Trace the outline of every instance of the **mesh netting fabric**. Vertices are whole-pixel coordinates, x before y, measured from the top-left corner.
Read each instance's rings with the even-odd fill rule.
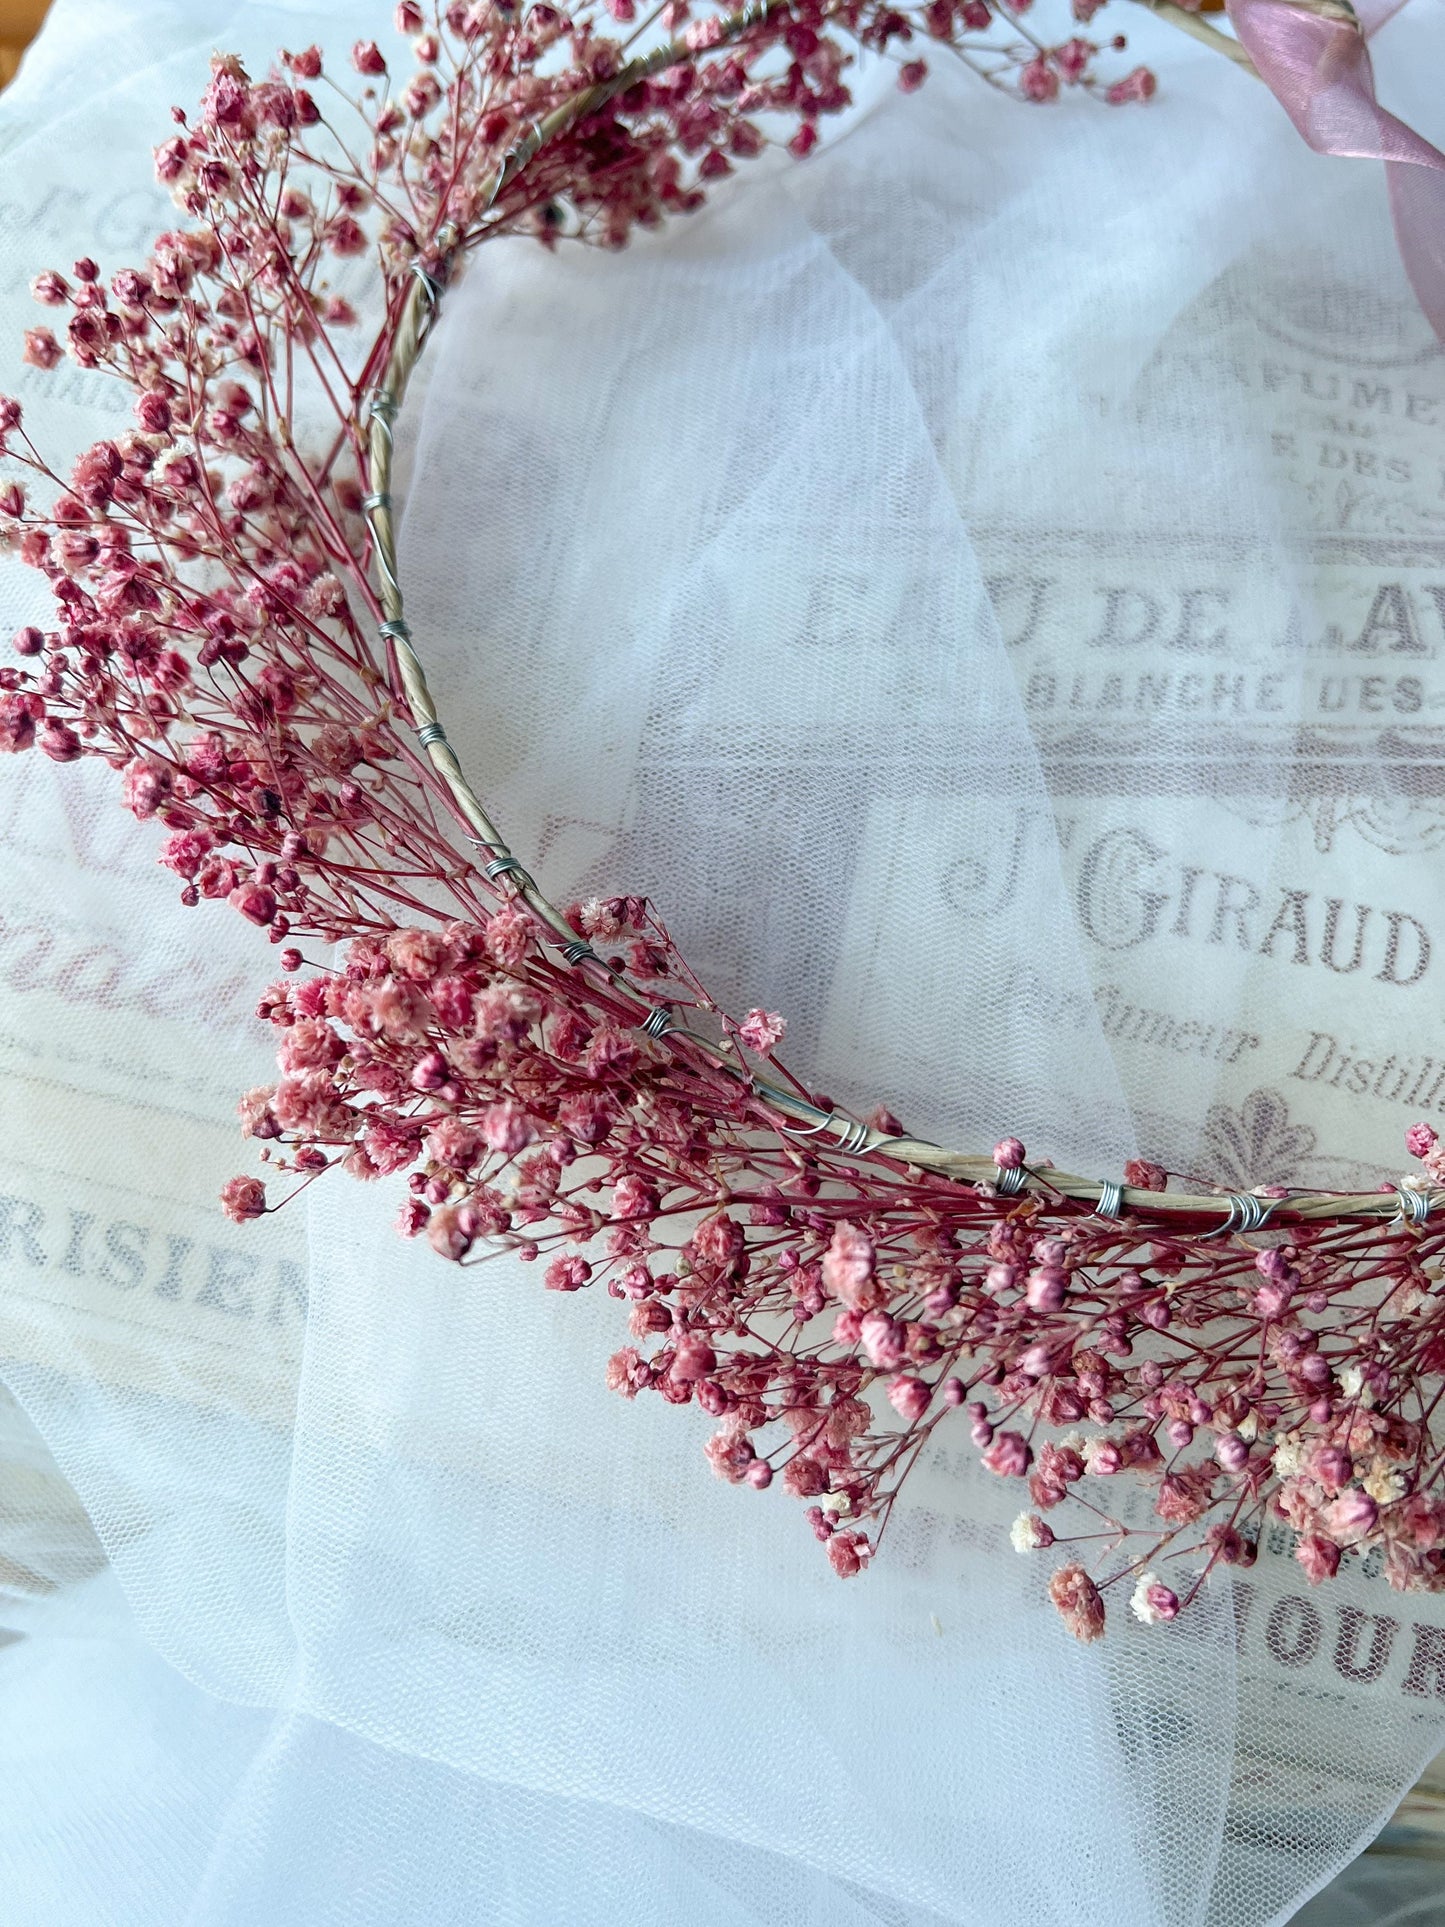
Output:
[[[1210,1181],[1370,1185],[1400,1167],[1403,1124],[1445,1109],[1434,990],[1445,961],[1438,665],[1445,636],[1445,365],[1400,271],[1376,174],[1309,155],[1260,86],[1142,15],[1126,24],[1165,82],[1148,112],[1025,108],[944,67],[914,99],[865,66],[858,112],[808,166],[752,166],[693,221],[616,255],[495,246],[453,288],[403,421],[407,608],[453,741],[504,830],[552,895],[645,891],[718,998],[787,1013],[790,1062],[819,1088],[968,1150],[1017,1130],[1035,1155],[1109,1176],[1139,1150]],[[227,1227],[212,1200],[240,1161],[233,1104],[269,1067],[250,1009],[271,953],[236,917],[184,909],[104,777],[24,760],[5,774],[0,1229],[0,1530],[7,1790],[0,1807],[0,1884],[17,1927],[489,1922],[731,1927],[1256,1927],[1285,1919],[1371,1836],[1445,1734],[1445,1606],[1357,1570],[1311,1592],[1283,1536],[1168,1628],[1117,1615],[1100,1648],[1075,1649],[1006,1536],[1019,1496],[946,1440],[918,1470],[865,1579],[836,1581],[787,1502],[711,1479],[702,1416],[604,1390],[619,1312],[601,1293],[559,1301],[507,1257],[463,1275],[393,1235],[394,1190],[333,1179],[263,1226]],[[276,45],[351,41],[354,7],[61,4],[1,115],[6,320],[18,342],[30,272],[85,252],[122,266],[170,216],[148,173],[169,103],[196,97],[214,44],[262,65]],[[1438,140],[1439,16],[1421,5],[1381,38],[1382,92]],[[101,383],[20,383],[37,440],[77,449],[117,405]],[[43,618],[43,584],[6,560],[0,586],[10,623]]]

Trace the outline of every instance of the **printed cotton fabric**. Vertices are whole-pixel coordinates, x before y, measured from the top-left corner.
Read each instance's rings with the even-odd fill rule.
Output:
[[[453,740],[508,836],[554,895],[647,892],[720,1000],[786,1013],[790,1063],[816,1087],[971,1150],[1015,1130],[1038,1158],[1108,1177],[1140,1151],[1211,1181],[1370,1186],[1401,1170],[1404,1125],[1445,1112],[1445,363],[1398,266],[1379,171],[1311,155],[1258,83],[1136,9],[1121,22],[1163,83],[1148,110],[1011,103],[945,58],[916,98],[865,61],[857,111],[805,167],[767,159],[724,184],[705,213],[618,256],[498,246],[453,289],[404,422],[408,610]],[[836,1581],[792,1504],[711,1478],[701,1415],[605,1392],[619,1311],[603,1294],[559,1301],[507,1260],[462,1273],[392,1234],[396,1193],[336,1177],[276,1219],[239,1231],[214,1200],[245,1159],[234,1104],[270,1067],[251,1009],[274,953],[223,909],[187,911],[103,772],[20,759],[0,773],[0,1383],[0,1733],[0,1891],[6,1927],[473,1927],[1260,1927],[1285,1920],[1370,1838],[1445,1735],[1445,1608],[1358,1573],[1311,1592],[1282,1540],[1169,1628],[1117,1615],[1100,1647],[1076,1649],[1043,1598],[1046,1565],[1007,1546],[1018,1491],[976,1472],[962,1435],[921,1466],[866,1578]],[[220,45],[261,68],[278,45],[350,47],[356,6],[63,0],[0,114],[1,377],[60,466],[124,405],[97,379],[18,372],[30,274],[90,252],[109,274],[170,220],[148,157]],[[1380,35],[1381,98],[1438,142],[1445,26],[1421,3]],[[3,563],[3,626],[45,619],[42,581]]]

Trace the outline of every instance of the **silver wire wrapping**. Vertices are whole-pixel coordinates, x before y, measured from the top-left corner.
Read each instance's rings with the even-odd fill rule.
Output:
[[[1100,1180],[1100,1194],[1095,1213],[1099,1217],[1112,1220],[1121,1218],[1124,1214],[1124,1187],[1121,1183],[1111,1180]]]
[[[1228,1197],[1228,1212],[1224,1223],[1205,1236],[1219,1237],[1228,1235],[1237,1231],[1247,1233],[1256,1231],[1264,1227],[1271,1213],[1282,1200],[1276,1199],[1263,1199],[1252,1193],[1236,1193]]]
[[[995,1166],[996,1176],[994,1180],[994,1188],[998,1195],[1006,1197],[1017,1195],[1025,1189],[1026,1175],[1022,1166],[1012,1167]]]
[[[1425,1191],[1408,1184],[1398,1184],[1394,1187],[1401,1206],[1396,1222],[1408,1221],[1413,1226],[1423,1226],[1428,1220],[1434,1207],[1435,1198],[1433,1192]]]
[[[870,1128],[860,1121],[848,1118],[839,1113],[834,1113],[827,1122],[838,1134],[838,1142],[834,1148],[848,1155],[856,1155],[868,1147]]]

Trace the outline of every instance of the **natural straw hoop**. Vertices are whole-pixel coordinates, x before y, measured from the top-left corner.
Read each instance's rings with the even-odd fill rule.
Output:
[[[658,1044],[699,1048],[784,1118],[783,1130],[842,1160],[879,1157],[1008,1195],[1026,1192],[1088,1204],[1112,1219],[1122,1215],[1180,1225],[1183,1219],[1218,1219],[1220,1236],[1286,1222],[1397,1221],[1403,1227],[1423,1224],[1445,1193],[1424,1187],[1351,1194],[1306,1194],[1263,1200],[1252,1194],[1158,1192],[1039,1168],[1003,1174],[989,1156],[954,1152],[924,1140],[890,1135],[838,1111],[828,1111],[749,1074],[730,1047],[662,1020],[649,997],[583,941],[513,853],[468,781],[445,731],[405,617],[398,571],[391,487],[395,421],[417,362],[432,330],[451,269],[472,238],[448,223],[437,232],[431,263],[417,263],[401,306],[394,343],[381,383],[368,398],[357,427],[367,450],[369,488],[362,501],[371,536],[385,636],[419,741],[467,827],[489,881],[508,884],[551,934],[558,952],[570,966],[603,970],[614,986],[636,1002],[636,1027]],[[643,78],[687,57],[685,46],[670,41],[558,105],[501,159],[483,195],[484,213],[547,145]],[[1255,73],[1240,44],[1170,0],[1138,0],[1163,18]],[[720,21],[720,39],[737,39],[781,10],[785,0],[752,0]],[[1360,27],[1348,0],[1289,0],[1302,10]]]

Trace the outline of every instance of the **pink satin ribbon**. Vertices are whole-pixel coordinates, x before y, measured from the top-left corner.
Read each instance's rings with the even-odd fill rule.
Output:
[[[1366,0],[1358,9],[1363,35],[1345,21],[1326,18],[1278,0],[1228,0],[1228,12],[1239,40],[1309,147],[1323,154],[1377,159],[1384,163],[1396,235],[1402,261],[1422,307],[1438,337],[1445,343],[1445,155],[1378,104],[1366,38],[1403,6],[1405,0]]]

